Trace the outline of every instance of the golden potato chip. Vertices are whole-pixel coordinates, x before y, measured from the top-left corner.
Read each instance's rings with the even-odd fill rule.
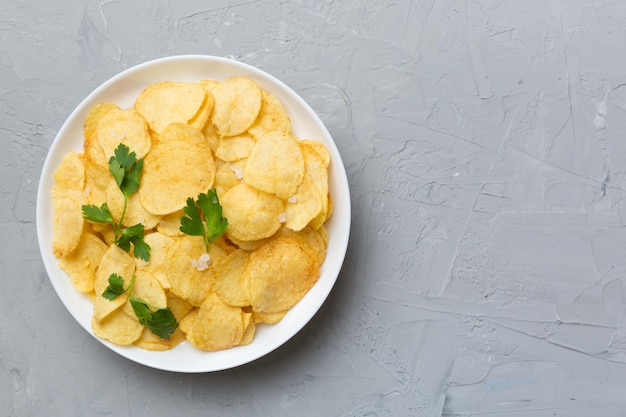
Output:
[[[107,167],[109,158],[114,155],[115,150],[121,142],[128,147],[131,152],[135,152],[137,159],[141,159],[150,151],[152,144],[147,125],[144,119],[134,110],[125,110],[117,108],[108,110],[97,122],[95,134],[96,139],[102,150],[103,159],[93,161]]]
[[[129,227],[139,223],[143,224],[146,230],[154,228],[159,222],[162,216],[153,214],[145,209],[141,203],[140,198],[138,193],[133,193],[128,199],[126,203],[126,209],[122,223],[124,227]],[[119,221],[124,211],[125,201],[124,195],[112,177],[105,192],[107,205],[115,220]]]
[[[171,310],[178,322],[180,322],[194,307],[188,301],[184,299],[179,297],[170,291],[166,291],[167,305]]]
[[[86,117],[83,131],[84,133],[84,153],[86,158],[102,166],[105,166],[107,162],[104,152],[98,140],[97,136],[98,122],[105,114],[114,109],[120,110],[120,108],[114,104],[110,103],[100,103],[92,108]]]
[[[185,340],[185,335],[180,328],[176,328],[169,339],[164,339],[158,336],[146,327],[144,327],[140,336],[137,340],[133,342],[134,345],[142,349],[153,351],[161,351],[168,350],[173,348]]]
[[[248,132],[256,139],[258,139],[266,133],[272,131],[279,131],[287,133],[291,132],[291,121],[281,102],[272,94],[262,90],[262,104],[257,118],[254,122],[252,126],[249,127]]]
[[[58,187],[64,189],[83,190],[85,181],[85,168],[80,156],[73,152],[70,152],[64,156],[59,167],[54,173],[53,177]]]
[[[215,156],[223,161],[231,162],[240,160],[249,156],[251,150],[256,142],[250,135],[244,134],[234,136],[230,136],[221,138],[220,143],[215,153]]]
[[[82,190],[65,189],[54,186],[51,191],[51,195],[53,212],[52,246],[53,254],[58,258],[63,258],[68,256],[75,250],[79,243],[83,231],[84,221],[81,208],[84,196]]]
[[[212,93],[213,88],[219,84],[220,82],[216,80],[207,79],[203,79],[199,81],[199,84],[204,88],[207,93]]]
[[[214,128],[220,136],[234,136],[243,133],[252,125],[260,111],[262,100],[261,90],[254,81],[248,78],[237,76],[221,82],[211,90],[215,103],[211,120]]]
[[[208,145],[200,143],[190,143],[186,141],[172,141],[168,142],[162,142],[154,146],[151,152],[145,157],[141,185],[138,192],[143,206],[152,213],[158,215],[164,215],[180,210],[185,206],[187,198],[191,197],[196,198],[198,194],[206,192],[213,184],[215,173],[215,165],[211,151]]]
[[[180,218],[186,215],[181,209],[169,214],[163,216],[159,222],[156,227],[157,231],[165,235],[172,237],[178,236],[182,236],[183,234],[180,230]]]
[[[295,194],[288,199],[285,207],[286,219],[285,225],[292,230],[296,231],[301,230],[315,218],[318,214],[324,210],[324,205],[322,196],[326,197],[326,193],[322,194],[318,182],[328,178],[326,170],[322,172],[318,169],[322,161],[318,153],[308,146],[302,145],[302,154],[304,158],[305,171],[303,180]]]
[[[215,275],[215,291],[222,301],[232,306],[244,307],[250,304],[247,291],[247,286],[244,282],[244,272],[248,262],[249,252],[245,251],[241,249],[237,249],[228,255],[218,268]]]
[[[230,348],[240,344],[244,334],[244,325],[243,311],[238,307],[234,307],[222,302],[218,296],[214,293],[210,293],[204,302],[197,311],[197,315],[192,316],[191,322],[185,325],[188,330],[187,337],[191,344],[197,348],[206,351],[216,351]],[[183,320],[187,321],[188,316]]]
[[[86,199],[86,204],[95,205],[99,207],[106,201],[106,189],[112,177],[107,167],[96,163],[89,159],[84,158],[85,176],[84,192]]]
[[[191,143],[205,143],[206,140],[201,131],[187,124],[175,122],[167,126],[162,132],[158,140],[160,142],[165,142],[181,140],[190,142]]]
[[[295,194],[304,177],[305,167],[304,158],[298,140],[289,134],[277,131],[272,131],[259,138],[250,153],[243,170],[244,180],[250,185],[258,189],[275,195],[283,199],[287,199]]]
[[[244,333],[241,340],[240,345],[244,346],[249,344],[253,341],[256,331],[256,327],[255,322],[251,319],[252,313],[244,313],[244,317],[248,317],[244,319]],[[245,324],[247,320],[247,325]]]
[[[329,192],[328,171],[323,159],[315,149],[306,143],[301,143],[301,147],[305,161],[305,167],[306,171],[313,180],[322,198],[323,208],[325,214],[328,210],[328,199],[326,198]]]
[[[220,144],[220,136],[212,125],[211,120],[205,124],[201,131],[207,143],[211,149],[215,154]]]
[[[320,232],[312,227],[306,227],[296,232],[284,227],[277,232],[276,236],[289,236],[295,239],[303,250],[309,252],[317,261],[317,267],[321,266],[326,256],[326,244]]]
[[[132,289],[132,295],[148,304],[151,308],[158,309],[167,307],[167,300],[165,292],[155,277],[144,270],[136,269],[135,272],[135,278]],[[138,320],[130,302],[123,305],[123,311],[132,318]]]
[[[81,292],[88,293],[94,290],[94,286],[95,272],[104,254],[108,248],[106,244],[98,237],[92,233],[84,233],[81,237],[76,249],[68,256],[59,260],[59,266],[68,273],[76,289]]]
[[[282,320],[288,311],[286,310],[274,313],[259,312],[257,311],[252,311],[252,321],[256,323],[276,324]]]
[[[219,198],[229,189],[237,185],[242,181],[243,175],[243,166],[245,163],[245,159],[233,162],[225,162],[219,159],[216,159],[216,167],[217,167],[214,185]]]
[[[126,302],[128,298],[128,292],[122,294],[112,301],[101,296],[109,284],[109,278],[112,274],[116,274],[124,279],[124,288],[128,288],[131,279],[135,271],[135,261],[133,257],[126,252],[115,245],[111,245],[103,256],[97,269],[95,274],[94,289],[96,296],[94,303],[94,315],[97,321],[102,320]]]
[[[140,259],[136,259],[137,265],[137,271],[151,275],[157,280],[163,289],[168,289],[170,286],[164,268],[167,261],[167,252],[170,246],[174,244],[174,239],[167,235],[159,232],[153,232],[145,235],[144,240],[150,247],[150,260],[146,262]]]
[[[250,301],[254,311],[275,313],[287,310],[295,305],[309,290],[315,283],[320,275],[317,266],[317,260],[308,252],[302,249],[296,239],[288,236],[280,236],[270,241],[255,251],[251,252],[244,279],[248,280]]]
[[[315,150],[319,155],[322,159],[324,167],[329,168],[331,157],[330,159],[330,154],[328,150],[325,145],[318,141],[314,140],[301,140],[300,143],[309,146]]]
[[[164,269],[172,292],[195,306],[200,306],[209,293],[213,291],[215,279],[215,269],[226,256],[221,249],[215,245],[209,246],[208,260],[206,260],[206,249],[202,238],[198,236],[185,236],[175,241],[169,248],[167,252],[167,261]]]
[[[143,116],[152,130],[159,134],[171,123],[177,122],[189,124],[190,121],[197,120],[197,115],[203,112],[203,106],[206,106],[207,95],[203,87],[197,83],[164,81],[158,83],[152,84],[142,91],[136,100],[134,106],[136,111]]]
[[[141,335],[144,328],[137,320],[130,317],[121,310],[117,310],[108,315],[100,321],[94,316],[92,319],[92,329],[95,335],[98,337],[119,345],[129,345],[136,341]]]
[[[201,131],[206,124],[213,110],[214,106],[214,97],[210,94],[207,93],[204,101],[202,105],[194,117],[188,121],[188,125],[199,131]]]
[[[316,229],[320,228],[330,217],[332,213],[332,199],[330,193],[328,193],[326,199],[323,200],[326,204],[325,210],[323,210],[311,221],[310,226]]]
[[[256,189],[244,183],[238,185],[229,189],[222,197],[220,201],[223,209],[223,216],[228,219],[227,235],[237,239],[247,241],[261,239],[270,236],[276,232],[280,226],[280,214],[284,212],[284,206],[283,201],[272,195]]]

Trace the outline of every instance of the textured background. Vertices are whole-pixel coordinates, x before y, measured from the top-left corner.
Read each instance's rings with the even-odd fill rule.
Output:
[[[626,411],[626,75],[626,2],[577,0],[251,1],[46,1],[27,0],[0,2],[0,227],[0,414],[15,416],[168,416],[179,415],[250,416],[623,416]],[[81,329],[58,299],[43,268],[36,241],[35,200],[41,166],[58,129],[77,104],[98,85],[120,71],[152,58],[185,53],[217,55],[241,60],[281,78],[314,107],[334,137],[347,167],[352,192],[353,230],[346,262],[335,288],[317,316],[290,342],[265,358],[233,370],[201,375],[174,374],[150,369],[118,357]]]

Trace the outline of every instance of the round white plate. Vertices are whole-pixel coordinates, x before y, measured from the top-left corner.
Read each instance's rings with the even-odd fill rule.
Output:
[[[349,188],[344,166],[334,141],[321,121],[308,104],[291,89],[276,78],[252,66],[228,59],[210,56],[188,55],[162,58],[133,67],[108,80],[93,92],[73,111],[56,136],[44,163],[38,190],[36,219],[39,245],[44,264],[52,284],[61,300],[71,314],[86,331],[93,335],[91,328],[92,304],[88,297],[76,290],[65,272],[60,269],[51,249],[52,233],[52,215],[50,191],[54,183],[53,174],[65,154],[71,151],[82,152],[84,120],[90,108],[101,102],[112,102],[123,108],[132,108],[135,99],[144,88],[153,83],[161,81],[198,81],[202,79],[224,80],[235,75],[246,76],[256,81],[260,87],[273,94],[283,103],[291,119],[294,134],[302,139],[315,139],[324,143],[330,152],[332,161],[329,173],[329,186],[333,201],[333,214],[327,224],[329,243],[326,259],[322,267],[320,279],[301,301],[288,312],[282,321],[274,325],[259,325],[254,341],[251,344],[217,352],[203,352],[185,342],[168,351],[147,351],[133,346],[122,347],[97,338],[106,346],[126,358],[149,367],[170,371],[196,373],[222,370],[248,363],[269,353],[285,343],[306,325],[323,304],[335,283],[343,263],[349,239],[351,216]]]

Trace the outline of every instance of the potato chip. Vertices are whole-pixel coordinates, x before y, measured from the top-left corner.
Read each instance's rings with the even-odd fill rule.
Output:
[[[223,209],[223,216],[228,219],[228,225],[227,234],[237,239],[247,241],[261,239],[272,235],[280,226],[279,215],[284,212],[284,206],[283,201],[272,195],[256,189],[250,186],[245,183],[241,183],[227,191],[222,197],[220,201]]]
[[[204,88],[207,93],[212,93],[213,88],[219,84],[220,82],[216,80],[207,79],[203,79],[199,81],[199,84]]]
[[[144,240],[150,247],[150,260],[146,262],[137,258],[137,271],[151,275],[157,280],[163,289],[169,289],[170,285],[165,272],[165,265],[167,262],[167,252],[170,246],[174,244],[174,239],[167,235],[159,232],[154,232],[145,235]]]
[[[158,142],[167,142],[181,140],[187,141],[191,143],[205,143],[206,141],[201,131],[187,124],[175,122],[167,126],[163,131],[159,137]]]
[[[318,267],[322,265],[326,255],[326,248],[327,246],[320,232],[312,227],[306,227],[296,232],[284,227],[277,232],[277,236],[289,236],[295,239],[303,250],[309,252],[317,261]]]
[[[295,194],[289,198],[285,207],[285,212],[287,216],[285,225],[292,230],[296,231],[301,230],[315,218],[318,214],[324,210],[324,205],[322,197],[327,195],[321,193],[320,188],[317,182],[328,178],[326,172],[319,172],[318,168],[322,162],[321,158],[318,153],[311,148],[303,145],[301,148],[304,159],[305,172],[303,180]],[[318,180],[318,176],[323,177]]]
[[[149,134],[148,127],[144,119],[135,110],[126,110],[114,108],[102,115],[97,122],[95,134],[96,139],[102,150],[103,159],[93,161],[107,167],[110,156],[114,155],[115,150],[121,142],[128,147],[131,152],[135,152],[137,159],[143,158],[150,150],[152,146],[152,140]]]
[[[260,111],[257,118],[254,122],[252,126],[249,127],[248,132],[256,139],[258,139],[266,133],[272,131],[279,131],[287,133],[291,132],[291,121],[281,102],[272,94],[262,90],[262,103]]]
[[[126,302],[129,294],[125,292],[112,301],[101,296],[109,284],[109,278],[112,274],[116,274],[124,279],[124,288],[127,288],[135,271],[135,261],[133,257],[115,245],[111,245],[103,256],[95,274],[94,289],[96,296],[94,304],[94,315],[97,321],[102,320]]]
[[[230,136],[221,138],[220,143],[215,153],[215,156],[223,161],[232,162],[247,158],[256,142],[250,135],[244,134],[234,136]]]
[[[248,262],[249,252],[245,251],[241,249],[237,249],[228,255],[216,271],[215,278],[215,291],[222,301],[232,306],[244,307],[250,304],[248,297],[247,285],[244,281],[244,272]]]
[[[319,155],[322,159],[324,167],[328,169],[331,160],[329,152],[325,145],[318,141],[314,140],[301,140],[300,143],[308,146],[314,149]]]
[[[202,129],[201,132],[205,138],[206,142],[214,153],[216,152],[220,144],[220,135],[218,134],[210,120],[209,120]]]
[[[86,204],[95,205],[99,207],[106,201],[106,189],[112,177],[107,167],[94,162],[86,158],[84,159],[85,175],[84,192],[86,199]]]
[[[114,109],[121,109],[113,103],[100,103],[92,108],[86,117],[83,131],[84,137],[84,153],[87,159],[102,166],[106,165],[107,160],[97,137],[98,122],[105,114]]]
[[[173,348],[185,340],[185,335],[179,327],[172,334],[169,339],[164,339],[158,336],[145,326],[140,336],[137,340],[133,342],[134,345],[142,349],[153,351],[161,351],[168,350]]]
[[[68,256],[59,260],[59,266],[68,273],[72,282],[77,290],[84,293],[88,293],[94,290],[95,272],[102,258],[108,247],[99,237],[92,233],[83,233],[81,237],[76,249]]]
[[[221,200],[223,194],[231,188],[241,183],[242,171],[239,163],[228,163],[220,162],[218,165],[216,160],[216,166],[218,166],[215,177],[214,184],[215,189],[218,196]]]
[[[279,322],[283,319],[287,312],[287,310],[283,310],[285,311],[281,311],[274,313],[268,313],[264,312],[252,311],[252,318],[253,322],[258,323],[275,324]]]
[[[262,100],[261,90],[256,83],[248,78],[237,76],[221,82],[210,91],[215,99],[215,105],[211,117],[211,121],[215,129],[220,136],[234,136],[243,133],[252,125],[260,111]]]
[[[164,81],[150,85],[140,93],[135,102],[134,108],[145,119],[152,130],[159,134],[170,124],[176,122],[189,124],[195,120],[197,125],[202,120],[198,120],[198,114],[202,112],[204,118],[207,96],[203,87],[197,83]]]
[[[244,180],[250,185],[260,190],[273,194],[283,199],[287,199],[295,194],[304,177],[305,168],[304,159],[299,143],[293,136],[279,131],[272,131],[259,138],[250,153],[243,170]]]
[[[92,319],[92,329],[95,335],[98,337],[119,345],[129,345],[136,341],[141,335],[144,328],[137,320],[130,317],[120,309],[113,312],[101,320],[99,320],[94,316]]]
[[[188,321],[184,326],[187,330],[187,337],[191,344],[199,349],[207,351],[216,351],[230,348],[240,344],[244,334],[244,314],[241,308],[230,306],[222,301],[215,293],[211,293],[197,311],[197,314],[191,317],[188,315],[183,321]]]
[[[154,228],[159,222],[162,216],[153,214],[145,209],[141,203],[140,198],[138,193],[134,193],[128,197],[126,204],[126,210],[124,214],[125,199],[124,195],[115,181],[112,177],[105,192],[107,205],[116,222],[120,220],[123,213],[125,217],[121,220],[124,227],[129,227],[139,223],[143,224],[146,230]]]
[[[178,236],[182,236],[183,234],[180,230],[180,218],[186,215],[185,214],[182,209],[163,216],[159,222],[156,227],[157,231],[165,235],[172,237]]]
[[[158,215],[164,215],[180,210],[185,206],[187,198],[191,197],[195,198],[198,194],[206,192],[213,184],[215,173],[215,165],[211,151],[208,145],[200,143],[190,143],[186,141],[172,141],[168,142],[162,142],[154,146],[151,152],[145,157],[141,185],[138,192],[143,206],[152,213]]]
[[[59,167],[54,173],[53,177],[58,187],[64,189],[83,190],[85,181],[85,168],[80,156],[73,152],[70,152],[64,156]]]
[[[212,94],[206,94],[205,100],[200,108],[194,117],[188,121],[188,125],[199,131],[206,125],[209,118],[213,110],[215,101]]]
[[[256,332],[256,326],[255,322],[251,319],[252,313],[244,313],[244,333],[241,340],[240,345],[242,346],[250,344],[253,340]],[[245,324],[247,320],[247,325]]]
[[[206,269],[199,268],[198,262],[202,256],[207,252],[202,238],[198,236],[184,236],[171,245],[167,252],[167,261],[164,269],[172,292],[195,306],[200,306],[206,298],[209,293],[213,291],[215,279],[215,270],[219,264],[226,256],[220,248],[214,245],[210,245],[208,254],[210,258]]]
[[[297,240],[288,236],[278,236],[251,253],[244,277],[248,282],[250,301],[254,311],[277,313],[293,307],[309,290],[315,283],[319,277],[319,270],[317,266],[317,260],[307,251],[303,250]]]
[[[167,307],[167,300],[165,292],[156,278],[145,270],[136,269],[135,274],[135,278],[132,289],[132,295],[137,298],[143,301],[152,308],[158,309]],[[130,303],[125,303],[123,306],[123,311],[132,318],[138,320]]]
[[[54,255],[58,258],[65,258],[75,250],[79,243],[83,231],[84,221],[81,208],[84,196],[82,190],[65,189],[54,186],[51,191],[51,195],[53,211],[52,238],[52,248]]]

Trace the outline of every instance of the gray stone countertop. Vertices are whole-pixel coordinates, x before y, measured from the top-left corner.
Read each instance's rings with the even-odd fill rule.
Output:
[[[0,414],[10,416],[471,416],[476,417],[625,416],[626,404],[626,2],[577,0],[251,1],[45,1],[25,0],[0,3],[0,227]],[[335,140],[345,164],[352,193],[352,233],[345,264],[330,297],[310,323],[284,346],[257,361],[231,370],[202,374],[182,374],[156,370],[127,360],[103,346],[76,323],[57,296],[44,269],[37,242],[35,205],[41,167],[58,130],[74,108],[98,85],[124,69],[155,58],[181,54],[207,54],[235,59],[255,66],[279,78],[301,95],[318,113]]]

